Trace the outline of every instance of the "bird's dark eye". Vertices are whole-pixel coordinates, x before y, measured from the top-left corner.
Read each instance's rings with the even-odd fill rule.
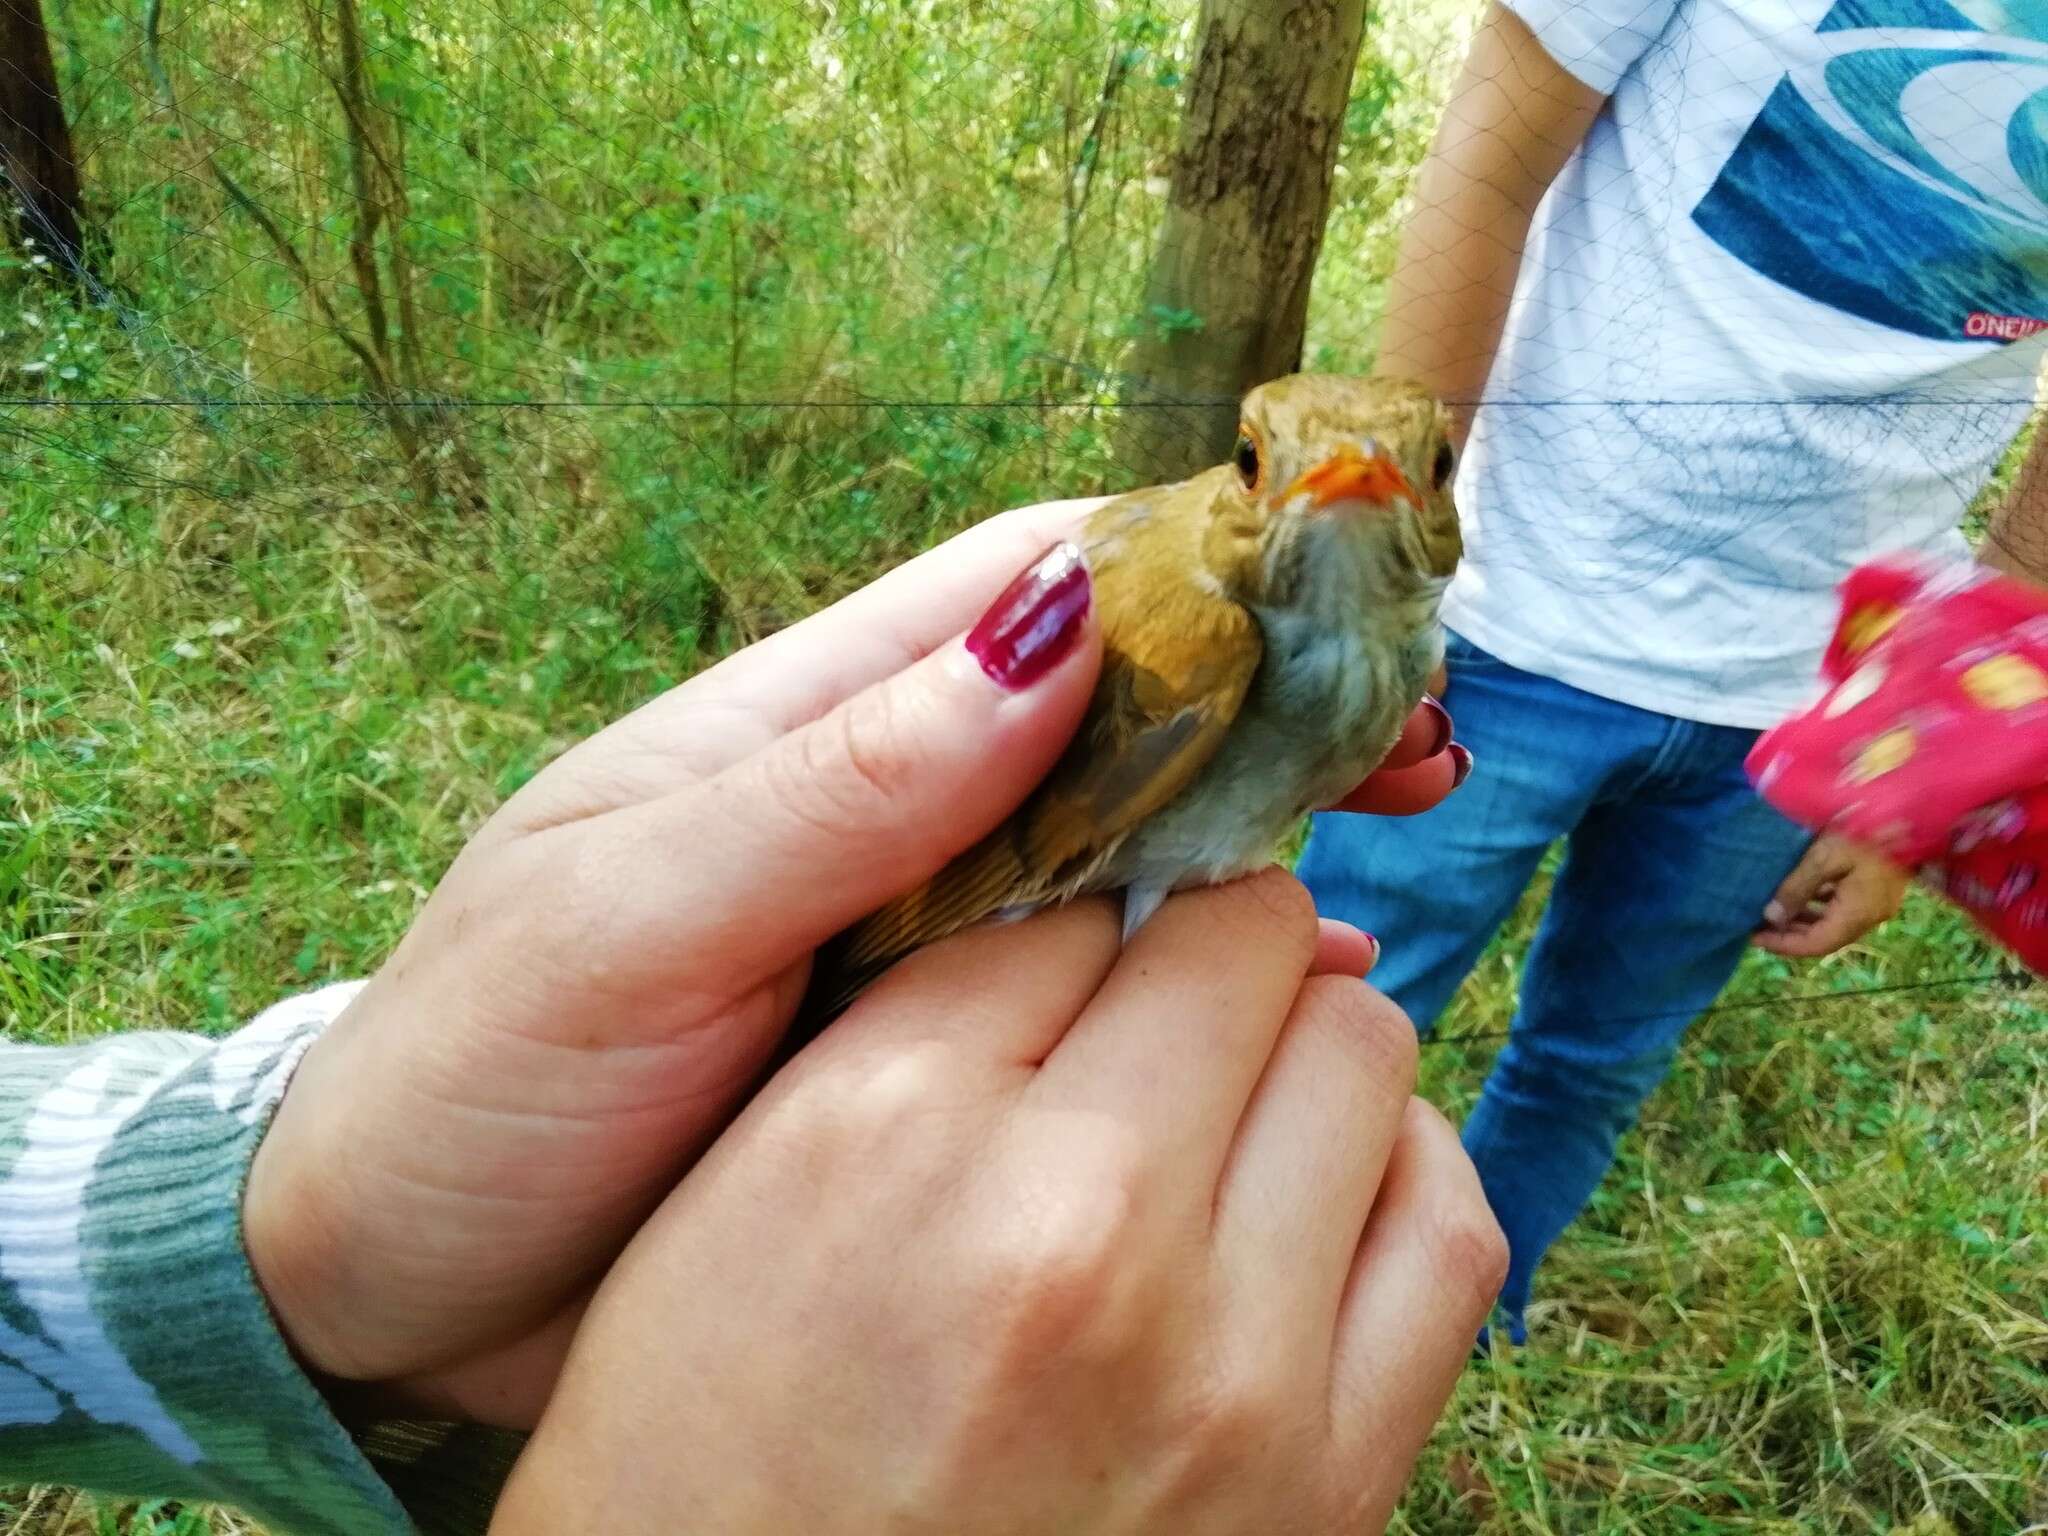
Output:
[[[1433,490],[1442,491],[1450,481],[1456,465],[1455,452],[1448,441],[1440,443],[1431,470]]]
[[[1260,475],[1260,457],[1257,443],[1249,432],[1240,432],[1233,458],[1234,465],[1246,489],[1250,490],[1256,488]]]

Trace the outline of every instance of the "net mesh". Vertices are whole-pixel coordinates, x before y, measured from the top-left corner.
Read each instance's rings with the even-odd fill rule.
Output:
[[[57,231],[27,214],[0,276],[0,1017],[41,1039],[134,1024],[231,1024],[290,981],[374,967],[480,818],[566,746],[719,656],[841,596],[911,553],[998,509],[1145,482],[1116,446],[1132,411],[1199,414],[1216,400],[1132,387],[1133,348],[1201,319],[1145,300],[1197,36],[1192,0],[837,0],[784,6],[679,0],[44,1],[94,245],[71,284]],[[2025,452],[2048,283],[2048,125],[2036,94],[2048,40],[2028,6],[1841,3],[1718,35],[1646,4],[1640,61],[1552,199],[1557,218],[1504,322],[1522,365],[1486,385],[1487,323],[1393,280],[1403,237],[1429,280],[1512,281],[1490,254],[1528,212],[1531,145],[1584,130],[1577,97],[1497,50],[1444,113],[1484,14],[1471,0],[1393,0],[1373,8],[1349,91],[1302,364],[1354,372],[1432,332],[1469,336],[1486,421],[1462,486],[1491,578],[1547,581],[1610,649],[1644,645],[1712,693],[1740,694],[1789,647],[1818,649],[1846,553],[1892,547],[1904,500],[1939,502],[1979,535]],[[2032,985],[1922,897],[1909,932],[1803,973],[1757,958],[1708,1026],[1717,1049],[1754,1048],[1758,1016],[1851,1032],[1879,999],[1901,1031],[1972,1030],[1987,1072],[2021,1075],[2044,1026]],[[1534,908],[1528,902],[1442,1024],[1441,1040],[1497,1043]],[[1417,184],[1430,139],[1498,140],[1503,100],[1537,126],[1463,186]],[[1914,359],[1953,332],[2019,339],[1939,369]],[[1703,100],[1753,96],[1724,136],[1698,132]],[[1677,146],[1670,164],[1625,168],[1625,131]],[[1584,263],[1572,208],[1606,206],[1599,259]],[[1882,164],[1849,186],[1830,182],[1852,151]],[[1974,269],[1936,249],[1942,236],[1971,245]]]

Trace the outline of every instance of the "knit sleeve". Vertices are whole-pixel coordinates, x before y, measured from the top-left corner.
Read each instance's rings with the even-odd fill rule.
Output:
[[[163,1033],[128,1033],[69,1048],[0,1044],[0,1478],[237,1507],[282,1536],[412,1536],[413,1524],[288,1351],[243,1250],[241,1200],[253,1153],[303,1052],[360,987],[350,982],[288,999],[225,1040]]]

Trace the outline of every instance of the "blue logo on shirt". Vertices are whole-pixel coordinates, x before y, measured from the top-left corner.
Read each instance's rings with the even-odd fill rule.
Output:
[[[2016,340],[2048,327],[2048,0],[1840,0],[1821,21],[1804,57],[1781,80],[1693,216],[1703,231],[1746,265],[1817,302],[1909,333],[1941,340]]]

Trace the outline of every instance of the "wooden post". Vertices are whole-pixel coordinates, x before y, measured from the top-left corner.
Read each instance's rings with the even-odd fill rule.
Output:
[[[86,271],[80,187],[73,148],[39,0],[0,0],[0,180],[0,213],[17,239],[32,239],[57,272],[75,279]]]
[[[1118,437],[1120,456],[1136,484],[1176,478],[1227,459],[1235,436],[1236,398],[1251,386],[1299,368],[1311,280],[1320,250],[1350,84],[1363,39],[1366,0],[1203,0],[1179,148],[1131,361]],[[1229,401],[1206,409],[1174,409],[1146,403],[1194,399]]]

